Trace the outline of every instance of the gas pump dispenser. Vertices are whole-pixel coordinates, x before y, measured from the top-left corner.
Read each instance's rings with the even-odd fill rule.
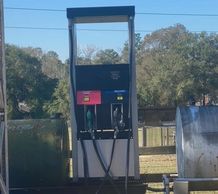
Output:
[[[134,22],[135,8],[132,6],[125,6],[123,7],[103,7],[81,8],[67,8],[67,14],[69,25],[70,53],[70,72],[71,94],[71,121],[73,133],[73,176],[76,180],[79,178],[100,178],[108,176],[112,179],[122,177],[130,177],[139,178],[138,138],[137,131],[137,110],[136,87],[136,77],[134,47]],[[76,24],[85,23],[107,23],[110,22],[127,22],[129,34],[129,60],[128,64],[117,64],[77,65],[77,58]]]

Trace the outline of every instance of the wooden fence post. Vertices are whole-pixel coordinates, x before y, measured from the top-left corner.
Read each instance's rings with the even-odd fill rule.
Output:
[[[147,146],[147,134],[146,127],[144,125],[142,130],[144,131],[142,131],[143,137],[143,146]]]

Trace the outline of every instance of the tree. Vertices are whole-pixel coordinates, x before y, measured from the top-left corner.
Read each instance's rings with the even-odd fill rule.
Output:
[[[141,62],[137,67],[137,80],[138,96],[140,105],[153,106],[174,106],[176,99],[174,83],[180,82],[178,79],[179,75],[177,69],[181,68],[185,63],[183,59],[175,50],[175,46],[182,38],[187,33],[183,26],[176,26],[173,28],[171,27],[166,29],[162,29],[155,32],[151,34],[145,36],[142,46],[141,53],[143,53]]]
[[[64,78],[66,75],[66,67],[61,61],[57,53],[53,51],[49,51],[43,55],[41,60],[42,66],[42,72],[51,78],[55,78],[60,79]]]
[[[143,46],[142,48],[143,44],[143,41],[140,34],[138,33],[136,33],[135,36],[135,50],[136,64],[140,64],[142,61],[142,60],[143,52],[142,54],[143,48],[142,50]],[[128,62],[129,58],[128,60],[129,54],[128,55],[129,49],[129,44],[127,40],[124,44],[124,46],[121,54],[122,62],[127,63],[128,63]]]
[[[98,50],[95,46],[91,45],[87,45],[86,47],[82,49],[77,49],[79,50],[78,54],[79,52],[77,59],[77,63],[81,65],[89,65],[93,64],[93,59],[95,56]]]
[[[20,48],[10,45],[6,45],[6,62],[7,94],[9,111],[8,112],[9,119],[22,119],[26,114],[20,110],[19,105],[21,102],[31,109],[29,115],[33,118],[41,118],[45,116],[45,112],[43,110],[43,104],[50,99],[57,82],[57,80],[50,78],[43,74],[41,68],[42,64],[40,62],[36,57],[32,57]]]
[[[195,39],[195,41],[193,45],[189,55],[190,59],[189,64],[190,64],[188,70],[193,81],[193,85],[192,92],[194,92],[196,98],[202,100],[201,98],[208,94],[212,97],[215,102],[217,100],[218,88],[218,65],[217,61],[218,57],[218,35],[214,34],[210,34],[210,35],[203,32],[199,34],[196,34]]]
[[[115,50],[111,49],[104,49],[106,50],[101,50],[97,52],[95,58],[94,56],[93,63],[96,64],[115,64],[120,63],[121,59],[119,55]]]
[[[218,36],[211,34],[209,35],[204,33],[198,34],[188,32],[183,25],[177,24],[178,25],[156,31],[151,34],[144,37],[142,52],[142,62],[137,67],[137,85],[139,102],[141,106],[174,106],[178,104],[185,104],[190,96],[194,96],[200,102],[203,94],[209,94],[214,97],[217,96],[218,82],[217,70],[218,66],[216,59],[218,58],[217,54]]]
[[[45,104],[44,108],[49,114],[62,113],[65,118],[68,119],[70,118],[70,105],[69,107],[70,101],[69,83],[66,79],[61,79],[63,80],[60,80],[56,88],[55,89],[54,93],[53,93],[51,101],[46,104]]]
[[[41,67],[44,74],[51,78],[54,78],[61,79],[65,77],[67,73],[67,66],[63,63],[61,61],[57,53],[53,51],[44,52],[41,48],[26,47],[24,48],[20,48],[24,51],[29,55],[38,59],[42,65]]]

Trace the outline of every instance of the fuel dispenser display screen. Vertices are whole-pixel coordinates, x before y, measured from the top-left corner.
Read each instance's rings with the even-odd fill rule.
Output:
[[[92,65],[76,66],[76,87],[77,91],[76,95],[77,105],[76,109],[77,121],[77,126],[78,130],[77,137],[84,139],[90,139],[93,132],[95,134],[95,138],[100,139],[110,139],[114,137],[114,131],[119,131],[119,134],[117,138],[126,138],[128,133],[129,123],[128,117],[129,105],[129,64],[114,64],[112,65]]]

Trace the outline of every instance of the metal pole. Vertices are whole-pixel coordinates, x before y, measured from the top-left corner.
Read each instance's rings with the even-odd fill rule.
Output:
[[[4,194],[8,194],[9,192],[9,179],[8,160],[8,141],[7,122],[6,102],[6,76],[5,61],[5,57],[4,38],[4,25],[3,0],[0,0],[0,77],[0,84],[1,88],[0,93],[1,93],[0,104],[1,119],[2,125],[2,130],[4,131],[3,135],[4,135],[2,147],[2,157],[1,164],[2,168],[0,176],[1,179],[0,184],[0,188],[2,193]]]
[[[134,21],[134,17],[130,16],[132,17],[129,17],[128,25],[129,35],[129,59],[130,69],[132,77],[130,78],[131,80],[131,103],[131,107],[132,125],[134,144],[134,150],[135,158],[134,156],[135,164],[135,173],[134,177],[135,179],[139,179],[140,178],[139,169],[139,164],[138,141],[138,125],[137,127],[138,120],[137,105],[136,86],[136,73],[135,54],[135,36]]]
[[[75,81],[76,83],[75,74],[75,67],[77,59],[77,55],[76,51],[77,51],[76,27],[72,20],[69,20],[69,37],[70,43],[69,41],[70,53],[70,60],[69,64],[70,78],[70,95],[72,100],[71,101],[71,109],[70,107],[71,113],[71,122],[72,140],[73,150],[72,154],[73,162],[73,180],[76,181],[78,180],[78,151],[77,132],[76,113],[75,111],[76,107],[75,101],[76,96],[75,91],[76,86]]]
[[[164,189],[164,191],[165,189],[164,194],[170,194],[169,181],[169,177],[168,179],[167,175],[163,175],[162,179],[163,178]]]

